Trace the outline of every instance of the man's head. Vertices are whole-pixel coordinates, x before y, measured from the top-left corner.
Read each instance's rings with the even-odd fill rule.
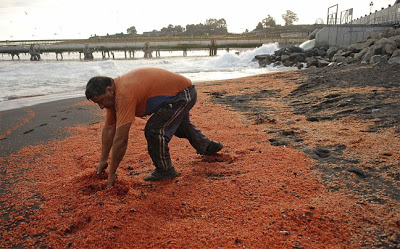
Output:
[[[87,84],[85,94],[88,100],[92,100],[93,102],[98,104],[101,109],[106,108],[114,108],[115,106],[115,89],[112,78],[100,76],[96,76],[96,77],[91,78]]]

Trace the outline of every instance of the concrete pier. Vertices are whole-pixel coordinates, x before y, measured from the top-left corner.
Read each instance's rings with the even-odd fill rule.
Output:
[[[0,54],[10,54],[13,58],[22,53],[30,53],[32,60],[40,60],[40,53],[55,53],[58,61],[58,55],[62,57],[62,53],[69,52],[75,52],[80,54],[79,58],[85,60],[94,60],[93,53],[102,53],[102,59],[106,59],[110,58],[110,53],[114,60],[114,52],[120,51],[125,53],[125,59],[134,58],[136,51],[143,51],[145,58],[152,58],[155,51],[155,57],[161,57],[161,51],[183,51],[183,56],[187,56],[187,50],[200,50],[205,49],[209,50],[209,56],[216,56],[218,49],[241,48],[253,48],[262,46],[263,44],[278,43],[288,45],[292,44],[297,45],[307,40],[307,37],[271,37],[273,38],[261,37],[213,38],[200,38],[194,39],[182,37],[182,38],[174,37],[176,38],[166,38],[152,39],[147,41],[143,40],[123,39],[98,39],[76,40],[44,41],[30,41],[0,42]]]

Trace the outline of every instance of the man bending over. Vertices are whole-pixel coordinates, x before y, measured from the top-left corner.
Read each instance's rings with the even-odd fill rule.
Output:
[[[223,146],[221,143],[212,141],[191,123],[189,117],[189,112],[197,100],[197,93],[195,87],[190,80],[181,75],[159,68],[138,68],[114,79],[108,77],[98,76],[91,78],[87,84],[85,94],[88,99],[98,104],[101,109],[106,108],[107,112],[106,120],[102,133],[102,144],[101,157],[97,167],[97,174],[103,172],[108,166],[107,160],[112,150],[109,170],[107,187],[111,187],[116,179],[116,171],[126,152],[128,141],[129,130],[136,117],[141,117],[152,114],[145,126],[145,135],[148,146],[148,152],[156,168],[152,173],[143,179],[147,181],[161,181],[179,176],[171,162],[168,144],[173,135],[187,139],[200,155],[211,155],[221,150]]]

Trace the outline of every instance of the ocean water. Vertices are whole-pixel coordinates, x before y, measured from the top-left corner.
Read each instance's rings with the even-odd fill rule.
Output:
[[[258,48],[245,50],[218,50],[218,55],[213,57],[208,56],[208,51],[189,51],[185,58],[182,51],[168,52],[161,52],[161,56],[157,58],[144,59],[142,54],[136,51],[135,58],[125,59],[124,53],[115,53],[115,59],[102,60],[101,53],[94,53],[95,59],[91,61],[79,60],[79,54],[64,54],[64,60],[56,60],[55,54],[44,54],[41,61],[29,61],[29,55],[21,55],[21,60],[11,60],[11,56],[0,56],[0,111],[12,109],[68,98],[84,96],[84,90],[87,82],[91,77],[99,75],[114,77],[121,75],[133,69],[147,66],[158,67],[179,73],[191,79],[194,84],[200,84],[207,81],[229,79],[286,70],[291,70],[295,68],[271,67],[262,68],[253,60],[256,55],[263,54],[271,54],[278,49],[278,44],[266,44]]]

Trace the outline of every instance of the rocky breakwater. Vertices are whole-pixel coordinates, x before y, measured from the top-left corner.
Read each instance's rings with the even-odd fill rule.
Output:
[[[254,60],[258,61],[260,66],[264,67],[268,65],[291,67],[296,67],[300,69],[304,67],[308,68],[313,67],[337,66],[355,63],[370,64],[383,63],[396,64],[400,64],[400,29],[390,28],[384,32],[378,33],[369,37],[366,41],[353,44],[347,47],[338,47],[320,46],[305,50],[297,45],[279,49],[272,54],[264,54],[255,56]]]

